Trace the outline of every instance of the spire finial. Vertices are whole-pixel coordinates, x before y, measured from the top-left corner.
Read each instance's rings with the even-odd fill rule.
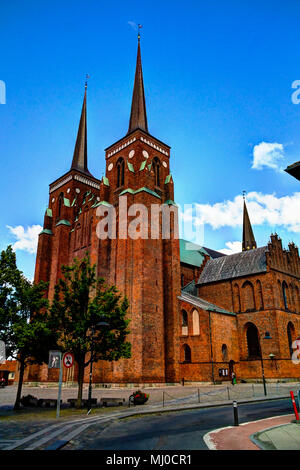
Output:
[[[86,74],[85,89],[86,91],[87,89],[88,79],[91,77],[87,74]]]
[[[142,25],[140,24],[138,24],[138,42],[140,42],[140,30],[142,27]]]
[[[245,197],[247,193],[244,189],[242,192],[242,195],[245,202]]]

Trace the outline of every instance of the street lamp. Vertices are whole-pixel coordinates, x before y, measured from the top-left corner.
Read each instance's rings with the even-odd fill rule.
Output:
[[[93,364],[94,342],[95,330],[97,329],[101,329],[101,327],[106,327],[110,324],[105,321],[101,321],[94,325],[92,326],[91,349],[90,367],[89,380],[88,400],[88,410],[92,409],[91,408],[92,392],[92,378]]]
[[[261,363],[262,373],[262,377],[264,390],[264,394],[265,396],[267,395],[266,384],[265,376],[264,371],[263,355],[262,352],[260,340],[259,339],[260,355]],[[266,332],[264,338],[262,339],[272,339],[269,332]]]

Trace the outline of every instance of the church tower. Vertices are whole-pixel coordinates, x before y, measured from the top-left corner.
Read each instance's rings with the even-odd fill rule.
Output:
[[[50,184],[49,204],[45,214],[43,230],[39,236],[35,275],[35,281],[43,280],[49,282],[49,300],[53,297],[54,287],[61,275],[61,266],[72,263],[74,258],[82,258],[88,250],[92,263],[97,265],[97,275],[104,278],[109,285],[116,285],[117,289],[129,299],[130,334],[129,339],[132,346],[132,358],[112,363],[101,361],[94,365],[93,382],[126,383],[173,383],[179,381],[179,331],[178,296],[180,292],[180,258],[178,232],[177,207],[174,201],[174,187],[170,167],[170,147],[150,134],[148,128],[141,56],[140,37],[138,37],[137,59],[128,132],[125,136],[105,149],[106,166],[105,175],[100,181],[89,172],[87,158],[87,86],[85,90],[81,115],[71,168],[68,172]],[[99,227],[112,208],[116,214],[115,237],[104,237]],[[51,380],[51,371],[44,366],[39,380]],[[164,214],[169,215],[169,226],[165,223]],[[164,231],[165,224],[169,230]]]
[[[129,301],[129,309],[132,351],[132,358],[114,363],[111,372],[107,372],[113,382],[118,376],[120,381],[129,382],[178,382],[178,336],[178,296],[180,292],[180,261],[177,216],[177,208],[174,202],[174,188],[170,168],[170,147],[150,134],[148,128],[142,68],[140,38],[138,40],[137,59],[128,132],[123,138],[106,148],[106,171],[100,185],[100,205],[110,205],[114,207],[117,215],[116,236],[114,240],[99,240],[98,275],[104,277],[126,295]],[[160,211],[167,209],[170,213],[170,237],[163,239],[162,215],[153,213],[153,208]],[[130,225],[141,216],[143,220],[140,225],[140,233],[134,240],[130,234]],[[153,226],[157,224],[158,232],[152,237]],[[108,369],[108,365],[102,364]]]

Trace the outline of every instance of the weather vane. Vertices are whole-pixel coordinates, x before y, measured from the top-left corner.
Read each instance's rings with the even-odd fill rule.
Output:
[[[86,90],[87,88],[87,82],[90,77],[87,73],[86,75],[85,88]]]
[[[246,191],[245,190],[242,191],[243,198],[245,201]]]
[[[142,25],[140,24],[138,24],[138,41],[140,41],[140,30],[142,27]]]

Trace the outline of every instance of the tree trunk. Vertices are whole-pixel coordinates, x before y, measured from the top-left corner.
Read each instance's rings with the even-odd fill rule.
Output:
[[[20,404],[21,396],[23,381],[25,366],[25,361],[24,359],[20,359],[20,366],[19,377],[17,393],[14,408],[14,410],[19,410],[20,408]]]
[[[78,363],[78,393],[76,405],[76,409],[81,408],[82,404],[82,395],[83,389],[84,371],[84,359],[83,361]]]

